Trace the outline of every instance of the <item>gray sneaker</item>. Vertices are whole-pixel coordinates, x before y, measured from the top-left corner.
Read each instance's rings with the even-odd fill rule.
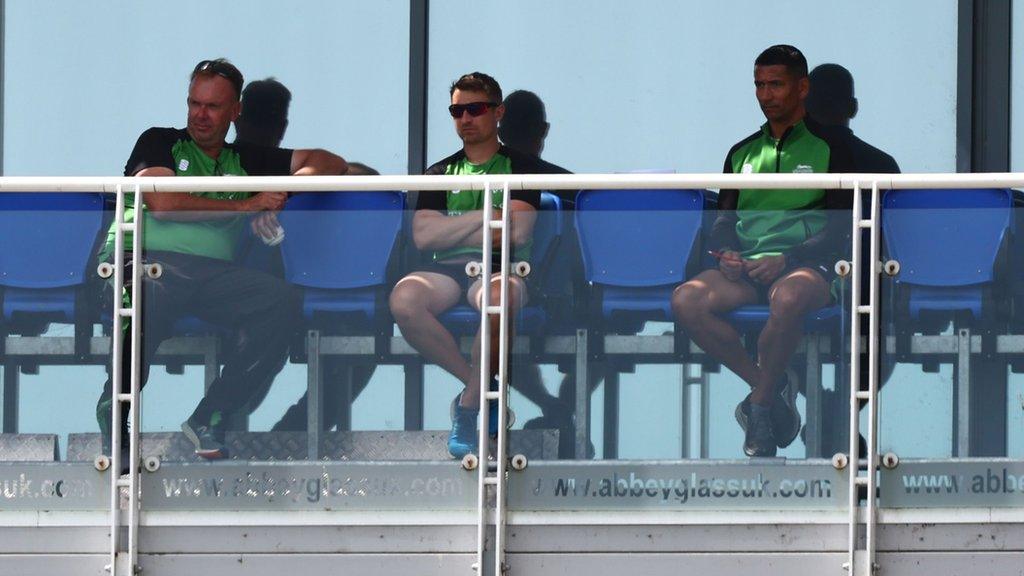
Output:
[[[801,427],[801,418],[796,406],[796,398],[798,390],[796,374],[788,368],[783,375],[783,381],[779,383],[777,390],[779,395],[772,407],[772,420],[778,448],[787,448],[799,434]]]
[[[759,413],[752,410],[748,401],[745,409],[748,425],[743,446],[744,453],[749,457],[775,457],[777,448],[773,429],[771,413]]]
[[[776,397],[772,404],[772,410],[771,414],[773,427],[776,435],[777,445],[780,448],[788,447],[799,434],[801,427],[801,418],[795,406],[795,401],[797,393],[796,378],[791,369],[787,369],[776,388]],[[734,415],[741,428],[746,432],[748,428],[748,407],[750,395],[748,394],[736,407]]]

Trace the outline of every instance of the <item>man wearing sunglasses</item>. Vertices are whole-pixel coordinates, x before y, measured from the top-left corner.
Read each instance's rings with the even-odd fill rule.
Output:
[[[709,241],[717,265],[678,287],[672,297],[673,312],[680,325],[697,345],[720,361],[753,389],[749,396],[738,405],[734,415],[746,433],[742,451],[750,457],[775,456],[777,448],[787,447],[799,433],[801,419],[795,407],[797,382],[788,377],[786,369],[802,335],[805,315],[830,303],[834,264],[844,248],[845,233],[849,228],[850,197],[848,191],[815,189],[791,190],[722,189],[719,195],[718,213]],[[804,104],[809,88],[807,61],[798,48],[778,44],[765,50],[755,59],[754,80],[756,98],[767,121],[755,133],[736,144],[726,156],[725,173],[820,173],[853,171],[850,153],[835,133],[806,117]],[[720,316],[743,305],[766,302],[770,317],[759,335],[757,360],[750,358],[735,328]]]
[[[502,191],[500,187],[488,193],[476,190],[458,190],[420,193],[412,225],[414,244],[425,253],[427,264],[398,282],[390,297],[390,308],[403,335],[427,360],[440,366],[460,380],[466,388],[456,397],[452,407],[453,425],[448,444],[449,452],[457,459],[477,449],[476,428],[481,387],[479,365],[479,333],[474,344],[471,362],[463,357],[454,338],[437,317],[464,299],[478,311],[482,298],[483,280],[469,278],[465,270],[467,261],[480,261],[483,229],[481,210],[491,210],[494,218],[499,218],[502,205]],[[498,124],[504,114],[501,89],[493,78],[478,71],[460,77],[450,88],[450,110],[457,134],[463,143],[462,149],[432,166],[425,172],[429,175],[463,175],[547,173],[536,158],[505,147],[498,140]],[[533,227],[540,202],[540,191],[513,191],[510,200],[512,261],[529,261]],[[500,230],[494,230],[493,276],[488,283],[491,302],[496,306],[500,301]],[[525,279],[509,276],[508,309],[510,316],[527,302]],[[491,315],[491,374],[497,374],[498,315]],[[493,436],[497,433],[496,403],[492,403],[489,429]]]
[[[285,192],[147,193],[144,229],[146,263],[163,265],[159,279],[146,279],[143,288],[143,384],[148,374],[148,367],[159,344],[172,335],[174,322],[187,315],[235,331],[240,337],[228,339],[222,372],[212,383],[195,411],[181,426],[199,456],[210,459],[228,457],[224,442],[224,416],[241,408],[264,382],[272,380],[286,362],[288,345],[300,315],[301,299],[297,291],[284,281],[268,274],[236,265],[233,260],[242,235],[252,232],[266,237],[274,224],[274,212],[282,208],[287,196]],[[342,158],[324,150],[293,150],[224,141],[230,125],[239,116],[243,76],[235,66],[223,59],[200,61],[191,74],[187,100],[187,128],[150,128],[140,136],[125,167],[125,175],[143,177],[244,175],[344,175],[348,167]],[[109,376],[96,408],[105,447],[110,446],[112,381]],[[113,260],[114,232],[112,226],[101,257]],[[122,381],[127,392],[130,354],[124,354]],[[122,445],[127,443],[126,417],[122,417]]]

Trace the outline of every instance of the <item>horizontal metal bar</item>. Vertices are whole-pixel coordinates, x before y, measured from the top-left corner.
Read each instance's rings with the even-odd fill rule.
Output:
[[[488,476],[484,478],[484,484],[487,485],[497,485],[499,480],[498,477],[494,476]]]
[[[371,336],[320,336],[319,341],[319,350],[321,354],[332,355],[372,355],[377,353],[376,346],[376,339]]]
[[[486,400],[497,400],[501,398],[501,393],[497,391],[487,391],[483,393]]]
[[[487,309],[487,313],[489,314],[496,315],[501,313],[502,308],[499,304],[498,306],[488,306]]]
[[[489,227],[492,229],[501,229],[505,226],[503,226],[503,222],[500,220],[493,220],[489,222]]]
[[[132,403],[133,401],[132,395],[129,393],[118,393],[116,396],[117,401],[127,403]]]
[[[134,310],[130,308],[122,308],[118,310],[118,312],[121,317],[126,317],[130,318],[134,317]]]
[[[862,220],[858,222],[858,226],[861,228],[869,229],[873,227],[874,225],[874,221],[869,219],[867,220]]]
[[[512,190],[533,189],[568,190],[587,188],[624,189],[698,188],[799,189],[852,189],[856,183],[865,186],[877,181],[879,188],[955,188],[976,187],[999,188],[1024,187],[1024,173],[979,173],[975,174],[633,174],[508,175],[496,180],[495,175],[479,176],[320,176],[216,177],[138,178],[114,177],[0,177],[0,192],[115,192],[118,186],[138,187],[142,192],[244,191],[283,191],[304,192],[360,190],[439,190],[462,189],[482,190],[486,183],[507,183]]]
[[[860,400],[869,400],[871,399],[871,395],[869,391],[857,391],[856,394],[856,398]]]

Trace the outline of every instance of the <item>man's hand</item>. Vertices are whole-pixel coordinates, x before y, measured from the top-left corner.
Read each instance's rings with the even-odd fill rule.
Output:
[[[728,250],[722,252],[719,258],[719,269],[726,278],[731,281],[738,281],[743,275],[745,271],[746,265],[739,252]]]
[[[252,196],[245,200],[245,211],[276,211],[282,209],[287,199],[287,192],[261,192]]]
[[[751,280],[759,284],[768,285],[775,281],[786,267],[786,257],[782,255],[766,256],[750,261],[747,265],[747,273]]]
[[[264,211],[254,216],[251,221],[251,228],[253,233],[257,236],[264,239],[272,239],[276,237],[280,225],[277,219],[277,213],[272,211]]]

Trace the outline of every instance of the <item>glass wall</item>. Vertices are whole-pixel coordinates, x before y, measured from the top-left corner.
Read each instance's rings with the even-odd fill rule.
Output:
[[[56,0],[33,2],[15,0],[5,4],[4,175],[120,175],[137,136],[149,126],[184,126],[187,79],[197,61],[224,56],[237,65],[248,81],[274,76],[292,92],[288,130],[281,145],[293,148],[321,147],[365,163],[386,174],[404,173],[406,162],[409,3],[395,0],[368,3],[355,1],[306,3],[299,8],[272,0],[144,4],[121,0],[98,6]]]
[[[770,311],[763,307],[715,321],[742,336],[747,362],[727,361],[704,350],[683,304],[672,305],[676,287],[717,266],[709,233],[719,213],[711,191],[686,191],[678,205],[585,205],[602,191],[561,191],[543,196],[533,228],[531,272],[520,273],[528,305],[515,314],[511,361],[512,452],[543,463],[512,479],[512,505],[521,509],[651,507],[664,488],[682,491],[655,506],[680,506],[701,484],[665,484],[682,478],[707,479],[708,506],[811,508],[845,507],[846,472],[835,470],[828,458],[848,448],[850,278],[834,272],[836,259],[849,258],[849,237],[833,238],[828,258],[816,263],[828,283],[828,297],[816,305],[777,380],[797,415],[770,454],[745,449],[751,362],[760,362],[759,336]],[[448,434],[474,349],[479,317],[463,295],[473,280],[455,268],[458,306],[441,318],[462,361],[447,362],[422,351],[433,343],[410,335],[411,311],[394,298],[398,281],[430,259],[414,235],[415,195],[397,191],[388,207],[344,208],[294,195],[280,221],[286,236],[281,249],[269,248],[249,234],[246,220],[234,256],[247,267],[275,271],[274,291],[291,284],[301,296],[268,307],[281,317],[274,366],[250,378],[223,375],[243,362],[251,338],[274,330],[237,326],[214,310],[181,312],[158,297],[143,299],[144,328],[151,335],[167,328],[174,337],[151,353],[152,371],[144,396],[143,434],[181,457],[147,477],[146,489],[165,495],[155,508],[230,508],[193,448],[205,425],[231,420],[223,442],[233,447],[234,493],[254,498],[250,507],[331,507],[316,495],[369,496],[353,506],[472,508],[476,476],[447,459]],[[450,82],[474,69],[494,75],[506,93],[529,89],[545,101],[550,128],[542,157],[576,172],[719,173],[728,149],[764,123],[752,86],[753,59],[766,46],[784,41],[802,48],[812,68],[831,62],[845,67],[854,79],[858,108],[849,125],[859,137],[892,155],[904,172],[950,172],[955,169],[957,2],[776,2],[692,6],[676,2],[521,2],[512,6],[455,0],[430,5],[427,160],[436,161],[461,148],[447,111]],[[119,175],[137,136],[149,126],[183,126],[188,73],[200,59],[226,55],[252,80],[275,76],[293,94],[284,147],[323,147],[388,174],[404,174],[407,165],[409,14],[408,2],[313,2],[297,8],[272,1],[146,5],[123,1],[98,8],[74,3],[8,1],[5,6],[4,175]],[[919,326],[898,276],[883,279],[885,349],[880,448],[909,459],[1023,455],[1020,367],[988,350],[1013,349],[1016,324],[1004,323],[962,335],[961,313]],[[56,435],[57,458],[86,464],[100,451],[96,406],[112,334],[99,303],[114,297],[90,276],[88,331],[78,331],[75,317],[38,324],[18,336],[66,339],[25,341],[28,352],[8,351],[4,366],[5,431]],[[339,294],[338,278],[316,279],[316,263],[340,256],[323,245],[355,247],[360,256],[386,246],[370,290]],[[613,275],[592,252],[585,229],[611,230],[625,222],[620,235],[607,245],[633,273],[654,262],[654,249],[669,246],[667,271],[648,293]],[[247,402],[221,410],[207,407],[191,425],[187,420],[213,385],[227,378],[244,385]],[[758,474],[783,490],[746,499],[742,493]],[[964,388],[967,377],[1001,386],[997,399]],[[363,461],[336,487],[327,477],[354,460]],[[628,493],[655,491],[652,501],[616,499],[623,485]],[[999,429],[967,405],[998,410]],[[408,462],[388,469],[381,461],[430,460],[421,474]],[[193,277],[202,271],[170,260],[161,263]],[[280,461],[321,461],[284,473]],[[1016,298],[1018,276],[996,274]],[[1008,219],[1006,242],[1016,241],[1018,216]],[[363,261],[323,268],[367,270]],[[977,444],[1001,433],[998,447]],[[75,350],[83,335],[95,349]],[[46,361],[22,360],[35,349]],[[779,460],[747,460],[751,452]],[[104,229],[112,216],[100,206]],[[845,208],[831,217],[849,222]],[[725,500],[713,495],[718,478]]]
[[[906,173],[955,171],[956,46],[957,2],[917,0],[911,3],[845,2],[702,3],[699,9],[690,4],[666,1],[646,2],[642,6],[613,2],[520,2],[514,10],[502,5],[453,0],[432,6],[430,27],[429,156],[434,162],[460,147],[445,111],[449,84],[463,73],[478,70],[494,75],[506,94],[519,89],[533,90],[544,101],[551,126],[543,158],[577,172],[610,172],[651,169],[685,172],[719,172],[729,147],[754,131],[764,120],[753,94],[753,60],[762,49],[777,43],[793,44],[803,51],[811,68],[828,62],[845,66],[853,76],[860,109],[849,125],[858,136],[891,154]]]
[[[210,3],[195,1],[171,4],[119,1],[97,6],[50,0],[42,2],[16,1],[5,3],[4,174],[8,176],[71,176],[120,175],[139,135],[150,126],[184,127],[189,74],[199,60],[225,56],[240,68],[247,82],[274,77],[292,92],[287,128],[281,146],[295,148],[324,148],[388,174],[404,174],[407,162],[409,13],[408,2],[315,2],[296,7],[275,1]],[[22,377],[20,427],[25,432],[57,432],[65,449],[67,434],[95,428],[93,413],[70,408],[94,404],[105,375],[100,367],[50,368]],[[202,395],[203,365],[185,363],[183,377],[154,369],[152,386],[147,388],[149,405],[166,407],[194,405]],[[269,429],[305,389],[305,368],[286,366],[286,375],[251,419],[256,429]],[[181,421],[176,410],[147,411],[145,430],[177,431]],[[66,413],[54,414],[37,409],[55,396],[66,399]],[[395,422],[394,412],[379,411],[367,425],[376,428]],[[267,257],[249,243],[243,251],[256,261]],[[235,139],[233,128],[226,139]]]

